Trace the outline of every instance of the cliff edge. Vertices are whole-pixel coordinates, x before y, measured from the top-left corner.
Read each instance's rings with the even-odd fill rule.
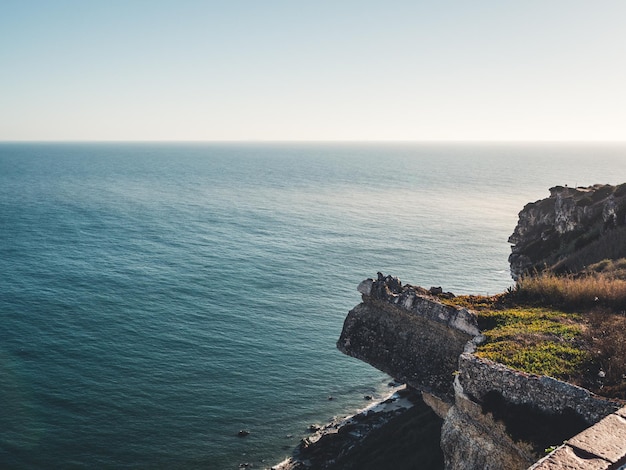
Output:
[[[414,401],[428,406],[438,417],[439,441],[445,468],[450,470],[583,469],[589,468],[610,470],[626,467],[626,374],[626,343],[623,336],[626,320],[626,183],[618,186],[605,185],[571,188],[562,185],[550,188],[550,197],[525,205],[509,242],[513,245],[509,261],[516,287],[499,296],[458,298],[440,288],[425,289],[381,273],[358,284],[363,301],[348,313],[337,345],[338,349],[387,373],[423,399]],[[347,466],[350,452],[363,456],[371,441],[350,427],[325,432],[313,445],[305,439],[291,468],[360,468]],[[355,436],[361,447],[350,441],[337,455],[325,454],[316,462],[307,455],[321,456],[317,442],[330,441],[342,433]],[[423,424],[403,420],[402,430]],[[387,442],[398,442],[397,426]],[[601,397],[581,385],[607,395]],[[407,412],[398,412],[397,420]]]
[[[344,353],[362,360],[414,388],[431,394],[448,403],[453,403],[454,393],[451,378],[458,365],[458,359],[467,342],[479,334],[476,316],[467,310],[445,305],[436,301],[434,296],[424,289],[408,285],[403,286],[397,278],[378,273],[378,280],[368,279],[362,282],[357,289],[362,293],[363,302],[350,311],[345,321],[337,346]]]
[[[422,393],[424,400],[443,420],[440,443],[447,469],[525,469],[541,458],[547,447],[558,445],[619,409],[623,403],[595,395],[586,389],[548,377],[521,372],[475,355],[476,346],[484,340],[479,329],[476,315],[468,309],[442,303],[436,294],[439,290],[403,285],[397,278],[380,274],[375,279],[366,279],[359,286],[363,302],[348,313],[338,344],[339,350],[374,366]]]
[[[539,297],[546,305],[515,305],[477,314],[472,310],[456,304],[453,294],[443,294],[440,288],[425,289],[403,284],[395,277],[378,274],[377,278],[364,280],[358,287],[363,301],[349,312],[337,345],[341,351],[366,362],[422,393],[424,401],[443,419],[440,442],[446,469],[526,469],[544,456],[547,449],[557,448],[556,459],[548,459],[535,468],[615,468],[626,463],[626,444],[620,446],[605,437],[626,432],[626,412],[620,399],[599,396],[584,388],[552,377],[525,372],[538,370],[537,361],[575,364],[569,355],[580,357],[580,371],[602,386],[619,357],[613,349],[622,343],[620,331],[612,338],[604,330],[623,323],[620,316],[624,306],[620,296],[612,297],[598,291],[600,285],[621,289],[624,277],[615,267],[625,265],[626,251],[626,183],[618,186],[605,185],[571,188],[562,185],[551,188],[549,197],[526,205],[519,214],[519,221],[508,241],[513,245],[509,259],[512,278],[518,282],[507,298],[533,297],[527,282],[525,287],[519,284],[541,271],[555,277],[546,279],[561,288],[561,282],[579,282],[577,295],[567,308],[583,308],[585,294],[590,300],[586,317],[567,314],[542,307],[567,306],[566,298],[549,298],[544,290]],[[497,323],[508,316],[518,322],[486,326],[486,322]],[[609,264],[613,269],[604,279],[599,276]],[[608,373],[597,365],[605,362],[611,367]],[[495,363],[486,350],[499,353]],[[503,365],[520,361],[524,363],[523,367]],[[603,444],[613,450],[603,453]],[[588,361],[595,356],[596,365]],[[570,444],[559,447],[565,440]]]

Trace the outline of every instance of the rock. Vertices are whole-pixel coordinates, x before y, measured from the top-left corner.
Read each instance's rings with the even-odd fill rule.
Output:
[[[249,435],[251,431],[243,429],[238,431],[238,437],[245,437]]]
[[[407,389],[404,402],[395,407],[381,407],[378,412],[362,411],[354,416],[343,418],[326,426],[317,434],[301,441],[286,465],[279,467],[285,470],[325,469],[330,470],[372,468],[442,468],[443,456],[438,447],[438,438],[441,421],[421,400],[419,392]],[[393,462],[393,465],[384,466],[384,462]],[[394,392],[394,398],[400,392]]]
[[[561,446],[548,456],[535,464],[528,470],[606,470],[610,467],[610,463],[603,459],[584,454],[578,455],[573,449],[567,446]],[[582,454],[579,450],[578,454]]]
[[[574,188],[559,186],[551,188],[549,197],[526,205],[519,214],[519,221],[508,241],[513,245],[509,260],[512,278],[516,280],[525,273],[548,268],[558,272],[577,272],[589,265],[607,258],[626,257],[626,248],[611,232],[615,229],[626,229],[626,183],[618,186],[602,185]]]
[[[369,296],[371,293],[372,286],[374,281],[370,278],[368,278],[360,283],[357,288],[358,292],[359,292],[364,295]]]
[[[308,428],[308,430],[312,432],[316,432],[320,430],[322,428],[317,424],[311,424]]]
[[[432,287],[429,289],[429,293],[430,293],[433,295],[439,295],[443,293],[443,291],[442,287]]]
[[[374,398],[370,395],[365,395],[364,398],[366,400],[370,401]]]
[[[457,368],[458,358],[463,351],[466,343],[480,333],[475,315],[466,309],[445,305],[435,299],[422,288],[404,285],[398,293],[400,284],[396,278],[379,274],[378,280],[373,282],[371,295],[364,298],[362,303],[349,312],[337,345],[342,352],[365,361],[394,377],[398,381],[432,393],[451,403],[454,395],[451,378]]]
[[[441,439],[447,469],[526,469],[541,457],[547,447],[571,438],[578,432],[620,408],[620,402],[597,397],[587,390],[552,378],[520,372],[474,355],[477,346],[485,340],[478,327],[473,313],[465,309],[444,305],[424,289],[408,285],[402,286],[397,278],[380,274],[372,283],[370,296],[363,296],[363,302],[349,312],[337,345],[341,351],[366,362],[422,393],[437,414],[444,418]],[[376,413],[364,412],[366,418]],[[349,425],[342,432],[351,432]]]

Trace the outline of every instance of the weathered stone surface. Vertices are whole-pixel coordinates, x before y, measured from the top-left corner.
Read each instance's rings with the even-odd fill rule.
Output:
[[[613,414],[606,417],[596,424],[569,440],[568,445],[584,451],[602,458],[612,463],[616,463],[626,456],[626,420],[620,416]]]
[[[611,463],[598,457],[587,455],[577,455],[574,449],[567,446],[561,446],[552,453],[529,468],[528,470],[609,470]]]
[[[476,320],[472,312],[442,304],[437,297],[419,287],[404,285],[396,278],[379,274],[377,280],[369,279],[359,285],[364,301],[349,312],[337,345],[341,351],[364,361],[423,392],[424,399],[439,416],[445,416],[441,436],[441,444],[447,469],[525,469],[542,456],[546,447],[565,440],[621,408],[622,403],[596,396],[587,390],[549,377],[523,373],[474,355],[476,346],[484,339],[478,330]],[[567,458],[588,460],[591,469],[599,463],[575,448],[572,455],[561,450]],[[626,408],[619,413],[626,414]]]
[[[425,403],[441,418],[445,418],[451,408],[451,404],[446,402],[431,394],[426,392],[422,392],[422,398]]]
[[[525,404],[544,412],[552,414],[556,414],[571,410],[579,416],[589,425],[593,424],[622,407],[619,402],[600,397],[583,388],[548,377],[520,372],[494,362],[480,358],[468,353],[463,353],[459,359],[459,379],[466,393],[480,402],[491,392],[495,391],[501,394],[504,400],[511,404],[521,405]]]
[[[569,271],[576,271],[582,269],[584,264],[588,265],[609,257],[600,250],[588,250],[583,265],[571,255],[587,248],[616,228],[622,230],[626,223],[626,183],[619,186],[599,185],[582,188],[573,188],[558,186],[551,188],[549,197],[526,205],[519,214],[519,221],[509,241],[513,246],[509,259],[512,277],[516,279],[525,272],[544,269],[546,267]],[[615,257],[626,256],[626,250],[622,253],[610,253]]]
[[[472,336],[480,334],[476,317],[473,313],[466,309],[443,304],[431,292],[419,287],[408,284],[403,286],[398,278],[378,273],[377,280],[367,279],[359,284],[358,290],[362,293],[364,302],[377,302],[388,306],[394,305],[412,314],[446,325],[451,328]]]
[[[626,412],[626,408],[621,408],[614,413],[606,417],[594,425],[568,440],[565,444],[549,455],[532,466],[529,470],[574,469],[613,469],[622,468],[626,463],[626,420],[624,416]]]
[[[457,400],[457,404],[449,412],[442,427],[441,442],[441,447],[444,453],[445,468],[457,470],[473,470],[477,469],[488,470],[524,470],[537,459],[534,455],[525,451],[514,443],[506,434],[503,427],[492,421],[489,416],[481,414],[480,407],[472,406],[471,402],[467,401],[463,404]]]
[[[362,360],[417,389],[430,393],[451,404],[454,396],[452,385],[453,372],[457,369],[458,358],[466,343],[479,333],[475,316],[467,310],[444,305],[422,288],[402,284],[397,278],[379,274],[377,280],[368,279],[362,282],[358,288],[363,296],[363,302],[348,313],[337,346],[342,352]]]
[[[337,345],[342,352],[362,360],[390,375],[402,383],[406,383],[417,389],[431,393],[452,404],[453,398],[452,378],[458,363],[458,357],[468,339],[468,335],[409,312],[399,307],[368,302],[360,304],[349,312]]]
[[[368,296],[371,294],[373,283],[374,281],[371,279],[366,279],[359,284],[357,288],[358,292],[359,292],[363,295]]]

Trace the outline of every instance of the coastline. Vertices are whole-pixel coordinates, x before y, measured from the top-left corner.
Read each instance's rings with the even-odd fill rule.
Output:
[[[421,393],[404,385],[397,387],[382,399],[373,403],[353,414],[330,422],[302,440],[291,456],[267,470],[355,469],[380,468],[380,461],[390,464],[389,459],[417,459],[421,468],[443,468],[443,457],[440,451],[433,451],[433,446],[439,449],[439,436],[441,421],[422,400]],[[392,465],[401,468],[406,468],[406,462],[396,462]],[[425,436],[413,430],[420,429],[425,432]],[[399,452],[398,446],[411,452]],[[427,452],[423,456],[420,451],[420,446]],[[369,455],[375,448],[375,458]],[[417,421],[421,426],[414,427]]]

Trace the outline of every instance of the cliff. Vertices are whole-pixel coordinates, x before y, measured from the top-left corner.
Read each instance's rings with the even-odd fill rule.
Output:
[[[431,408],[436,415],[434,429],[440,429],[439,441],[445,468],[450,470],[497,469],[578,469],[593,468],[609,470],[626,467],[626,408],[620,400],[601,397],[584,388],[551,377],[523,372],[492,361],[487,356],[516,367],[520,364],[509,359],[521,352],[525,361],[535,361],[535,368],[519,366],[525,370],[566,375],[553,369],[536,368],[537,363],[547,359],[529,346],[549,344],[563,356],[597,351],[598,364],[576,363],[577,370],[589,381],[577,381],[600,391],[612,374],[614,392],[622,387],[625,375],[614,365],[625,357],[616,353],[623,343],[620,325],[624,325],[622,301],[613,303],[621,307],[609,312],[600,312],[584,326],[572,327],[572,317],[549,324],[545,310],[532,319],[524,309],[520,317],[528,328],[517,330],[510,324],[504,325],[519,336],[511,336],[504,356],[490,356],[484,352],[493,345],[495,326],[487,326],[490,313],[481,312],[480,320],[474,311],[455,305],[454,295],[437,288],[426,289],[401,283],[397,278],[379,273],[377,278],[364,280],[357,286],[363,301],[348,313],[337,346],[343,352],[368,363],[393,377],[421,396],[420,404]],[[558,186],[550,189],[550,197],[526,205],[519,214],[519,221],[508,241],[513,244],[509,260],[513,279],[545,269],[554,274],[572,273],[577,275],[563,277],[577,281],[597,278],[577,273],[604,272],[603,264],[612,266],[607,285],[620,287],[626,278],[626,260],[611,264],[604,261],[626,258],[626,183],[619,186],[603,185],[573,188]],[[379,445],[353,429],[351,420],[348,428],[328,428],[314,443],[304,440],[296,454],[283,468],[378,468],[377,464],[363,467],[365,461],[372,464],[370,447]],[[392,416],[371,415],[376,424],[365,427],[380,429],[401,426],[406,432],[391,431],[383,446],[395,445],[423,424],[407,419],[399,426],[401,412]],[[589,299],[593,308],[613,306],[598,291],[595,283]],[[319,445],[325,441],[341,444],[338,456]],[[401,468],[424,468],[410,464],[407,459]],[[413,453],[416,445],[411,441],[407,452]],[[550,360],[567,360],[555,353]],[[341,434],[356,436],[356,440],[344,439]],[[544,459],[546,449],[557,449]],[[430,468],[441,468],[440,458]],[[520,281],[510,295],[519,293]],[[606,372],[600,366],[603,361],[609,366]],[[555,331],[568,332],[561,338]],[[484,337],[478,325],[485,327]]]
[[[549,197],[526,205],[519,214],[519,221],[508,241],[513,245],[511,254],[509,258],[511,273],[514,279],[527,272],[540,271],[547,268],[557,272],[577,272],[604,259],[614,259],[626,257],[626,183],[618,186],[602,185],[574,188],[559,186],[551,188]]]
[[[544,455],[544,448],[559,444],[619,409],[620,402],[599,397],[584,389],[552,378],[520,372],[474,355],[475,348],[482,341],[476,316],[467,309],[443,304],[430,290],[403,284],[396,278],[379,274],[377,280],[369,279],[359,284],[363,302],[348,313],[337,347],[345,353],[369,363],[423,393],[424,400],[444,419],[440,442],[447,469],[526,469]]]
[[[454,393],[451,378],[457,368],[458,358],[466,343],[479,333],[475,316],[465,309],[459,309],[441,304],[424,289],[408,285],[402,286],[399,280],[390,276],[385,277],[379,273],[376,281],[369,279],[362,282],[357,289],[362,293],[364,301],[348,313],[337,347],[343,352],[366,362],[412,387],[432,394],[449,403],[453,401]]]

